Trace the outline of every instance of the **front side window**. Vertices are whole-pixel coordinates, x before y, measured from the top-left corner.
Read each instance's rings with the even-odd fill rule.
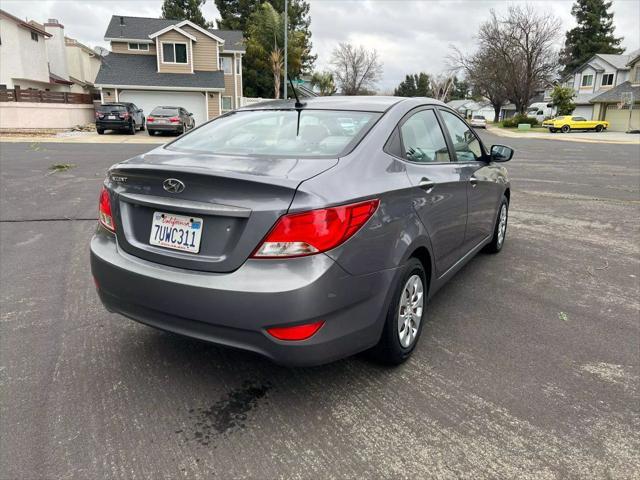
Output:
[[[581,122],[581,121],[585,121],[587,120],[583,117],[577,116],[573,117],[572,116],[572,121]]]
[[[221,155],[243,155],[284,158],[333,158],[341,156],[352,149],[382,114],[375,112],[369,112],[318,110],[305,109],[300,112],[292,110],[271,110],[237,111],[213,121],[185,135],[166,147],[170,150],[204,152]],[[353,128],[345,128],[343,125],[346,119]]]
[[[465,123],[459,118],[450,112],[442,110],[441,113],[451,139],[457,158],[459,162],[468,162],[480,160],[482,156],[482,150],[480,142],[475,135]]]
[[[225,74],[232,74],[232,58],[230,57],[225,57],[221,56],[219,60],[220,64],[219,68],[224,71]]]
[[[187,45],[183,43],[162,43],[163,63],[168,63],[187,64]]]
[[[583,87],[587,87],[592,86],[593,80],[593,75],[583,75],[582,77],[582,81],[581,86]]]
[[[612,73],[608,73],[610,74],[604,74],[602,77],[602,86],[609,86],[613,85],[614,78],[614,74]]]
[[[445,139],[433,110],[424,110],[416,113],[403,123],[400,129],[403,146],[403,157],[410,161],[419,163],[440,162],[449,162],[450,158]]]

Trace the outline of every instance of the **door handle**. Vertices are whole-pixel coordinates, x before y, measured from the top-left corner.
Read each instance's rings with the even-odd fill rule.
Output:
[[[419,187],[424,190],[425,190],[426,193],[430,193],[436,185],[437,184],[433,181],[425,177],[424,177],[420,180],[419,185]]]
[[[472,187],[475,188],[477,185],[478,180],[474,177],[472,176],[469,181]]]

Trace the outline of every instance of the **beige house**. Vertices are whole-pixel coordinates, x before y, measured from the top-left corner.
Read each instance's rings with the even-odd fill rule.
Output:
[[[88,93],[94,89],[94,85],[101,63],[101,57],[93,50],[75,39],[69,37],[65,37],[65,51],[69,80],[73,82],[71,88],[71,92],[80,93]]]
[[[105,40],[110,42],[112,53],[104,57],[95,85],[100,89],[102,102],[132,102],[144,110],[145,115],[157,106],[166,105],[183,107],[193,114],[197,125],[240,106],[242,97],[242,60],[245,50],[242,32],[237,31],[205,29],[187,20],[183,21],[152,18],[113,16],[105,34]]]

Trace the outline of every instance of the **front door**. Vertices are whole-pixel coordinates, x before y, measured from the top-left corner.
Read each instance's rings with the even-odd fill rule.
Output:
[[[493,234],[498,205],[501,198],[502,187],[497,181],[496,174],[498,170],[487,162],[488,158],[483,150],[481,142],[470,127],[456,115],[442,108],[440,112],[450,139],[462,177],[466,180],[466,184],[468,203],[468,215],[464,242],[466,251],[470,250]]]
[[[407,161],[406,170],[411,183],[414,187],[414,206],[430,237],[437,276],[441,276],[458,261],[462,253],[467,215],[467,202],[466,183],[463,172],[450,154],[443,132],[435,112],[432,108],[425,108],[409,114],[400,124],[399,128],[402,157]]]

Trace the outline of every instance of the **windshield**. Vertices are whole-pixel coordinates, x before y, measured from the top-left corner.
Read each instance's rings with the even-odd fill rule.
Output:
[[[150,115],[163,116],[161,115],[172,116],[177,116],[178,114],[178,110],[177,108],[169,107],[157,107],[152,111]]]
[[[484,116],[476,115],[475,116],[474,114],[473,119],[478,120],[483,120],[485,119]]]
[[[303,157],[331,157],[340,156],[353,147],[366,133],[381,115],[380,113],[351,111],[306,110],[299,111],[293,110],[272,110],[236,111],[215,120],[185,135],[166,147],[171,150],[205,152],[214,154]]]

